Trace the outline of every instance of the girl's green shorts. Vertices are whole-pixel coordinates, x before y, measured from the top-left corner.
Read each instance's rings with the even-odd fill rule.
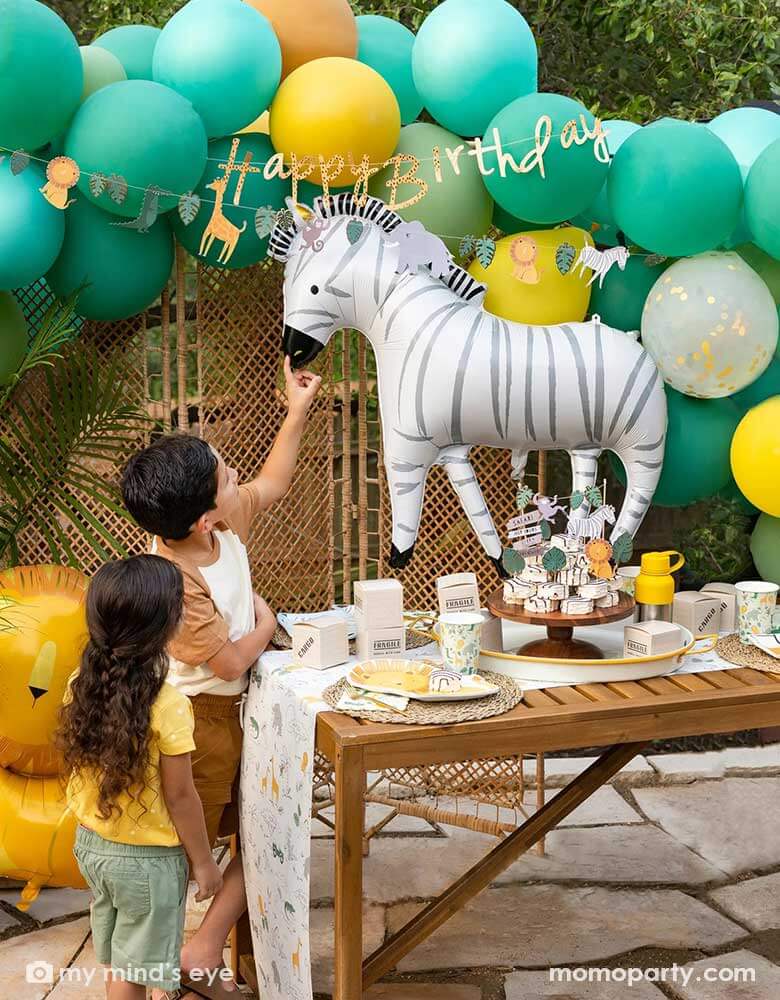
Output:
[[[97,959],[127,981],[170,992],[180,986],[180,961],[188,880],[188,864],[183,847],[142,846],[108,841],[94,832],[79,826],[74,852],[81,871],[93,895],[91,922],[94,947]]]

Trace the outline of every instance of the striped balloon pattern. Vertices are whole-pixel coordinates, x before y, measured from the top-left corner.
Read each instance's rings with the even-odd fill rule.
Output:
[[[393,513],[391,565],[401,568],[411,559],[419,527],[428,469],[443,464],[481,546],[500,569],[501,543],[469,459],[470,452],[476,445],[512,449],[512,478],[522,482],[530,450],[567,450],[572,460],[572,490],[585,492],[597,479],[597,459],[604,449],[618,454],[627,471],[627,494],[610,536],[635,535],[651,503],[663,464],[667,415],[662,379],[650,355],[629,335],[594,321],[545,327],[509,322],[485,311],[482,302],[487,288],[454,264],[443,278],[430,273],[430,241],[423,241],[418,268],[398,267],[401,258],[408,263],[410,250],[392,237],[402,220],[381,201],[368,197],[362,204],[350,191],[292,213],[293,224],[276,226],[269,243],[270,255],[285,262],[285,350],[299,368],[313,358],[339,329],[357,329],[367,337],[376,355],[385,462]],[[319,229],[321,249],[311,248],[304,234],[313,214],[327,223]],[[588,517],[586,503],[573,516]]]

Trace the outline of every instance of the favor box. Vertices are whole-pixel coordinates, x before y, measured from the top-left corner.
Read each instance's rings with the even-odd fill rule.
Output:
[[[403,588],[399,581],[392,579],[377,579],[379,580],[359,581],[354,584],[354,603],[357,614],[361,616],[366,626],[372,629],[380,629],[403,626]]]
[[[322,620],[315,622],[301,622],[294,625],[292,631],[292,658],[299,664],[318,669],[323,669],[344,663],[349,659],[349,648],[347,623],[343,620],[335,620],[331,622]]]
[[[437,589],[439,604],[439,610],[441,614],[456,612],[480,612],[479,594],[476,574],[469,572],[443,576],[437,580]]]
[[[627,625],[624,630],[624,657],[642,657],[670,653],[682,647],[683,641],[682,633],[677,625],[662,621],[656,620]]]
[[[402,624],[384,628],[377,628],[372,625],[363,625],[359,620],[357,635],[357,653],[359,660],[363,661],[382,658],[402,657],[405,653],[405,628]]]
[[[737,631],[737,593],[736,588],[733,584],[716,582],[706,584],[700,592],[716,595],[720,601],[720,631],[731,633]]]
[[[696,637],[719,632],[720,626],[720,609],[721,605],[720,594],[701,593],[697,591],[679,591],[673,598],[672,616],[673,622],[686,628]]]

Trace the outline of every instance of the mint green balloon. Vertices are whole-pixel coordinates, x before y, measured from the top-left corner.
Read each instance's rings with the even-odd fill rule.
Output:
[[[79,164],[81,173],[78,185],[83,194],[106,211],[132,218],[139,213],[146,188],[152,185],[174,194],[159,198],[160,211],[165,212],[177,206],[179,196],[196,187],[206,165],[207,141],[203,123],[187,99],[159,83],[142,80],[128,80],[104,87],[89,97],[75,115],[65,140],[65,152]],[[95,199],[88,186],[92,172],[122,175],[129,186],[125,200],[119,205],[105,192]]]
[[[47,275],[48,282],[54,294],[63,299],[85,284],[77,303],[77,313],[88,319],[104,321],[120,320],[141,312],[155,302],[170,275],[174,258],[174,243],[170,226],[165,216],[159,220],[144,234],[122,226],[119,218],[99,209],[79,194],[67,211],[65,239],[59,257]]]
[[[400,22],[381,15],[364,15],[357,17],[358,41],[357,59],[372,68],[384,78],[394,92],[399,105],[403,125],[413,123],[422,110],[423,104],[415,86],[412,70],[412,51],[415,40],[413,32]]]
[[[617,225],[630,241],[650,251],[669,256],[689,256],[718,247],[732,234],[739,220],[742,204],[742,181],[739,166],[727,146],[704,125],[665,118],[630,135],[619,149],[609,170],[608,193],[610,207]]]
[[[241,192],[239,206],[232,205],[238,181],[238,174],[233,174],[223,198],[222,213],[226,219],[241,230],[236,246],[225,265],[218,260],[223,248],[223,241],[216,239],[204,258],[199,253],[202,237],[214,208],[216,192],[207,186],[225,174],[218,167],[229,157],[233,136],[210,142],[206,170],[195,192],[201,199],[201,207],[195,219],[188,225],[184,224],[178,212],[171,213],[170,217],[177,240],[199,260],[214,266],[236,269],[252,265],[263,259],[267,250],[268,236],[259,237],[254,226],[257,207],[266,206],[276,209],[282,208],[291,190],[290,182],[276,177],[266,181],[262,173],[247,175]],[[252,162],[261,165],[268,161],[275,153],[268,136],[256,133],[245,133],[235,137],[240,140],[235,159],[240,163],[247,153],[252,153]],[[299,184],[298,200],[309,205],[302,197]]]
[[[456,135],[439,126],[426,123],[415,123],[402,128],[395,154],[411,154],[420,160],[416,175],[428,183],[428,193],[415,204],[397,211],[407,221],[421,221],[428,231],[441,237],[452,252],[457,255],[461,238],[466,235],[481,236],[487,233],[492,220],[493,202],[485,187],[475,157],[467,156],[463,150],[459,160],[459,175],[452,169],[444,148],[456,149],[463,141]],[[393,175],[393,166],[386,168],[371,179],[369,189],[371,194],[385,201],[389,200],[391,192],[386,183]],[[401,202],[413,196],[419,190],[415,185],[405,184],[398,187],[397,201]],[[442,182],[437,182],[431,152],[436,145],[440,147]]]
[[[0,292],[0,388],[6,386],[19,368],[27,353],[28,341],[28,327],[23,313],[15,297],[9,292]]]
[[[606,179],[593,203],[572,220],[573,224],[590,232],[596,243],[605,246],[614,246],[618,244],[618,230],[609,204]],[[612,160],[623,142],[641,127],[635,123],[619,119],[602,121],[606,136],[607,148]]]
[[[745,217],[754,243],[773,258],[780,259],[780,140],[776,140],[763,151],[752,166],[745,185]]]
[[[504,0],[444,0],[429,13],[418,31],[412,54],[412,63],[415,86],[427,110],[444,127],[464,136],[481,136],[493,115],[516,98],[536,91],[538,58],[533,33],[521,13]]]
[[[124,67],[117,57],[107,50],[97,46],[82,46],[80,50],[84,69],[84,82],[81,101],[82,102],[93,93],[107,85],[127,79]]]
[[[36,0],[4,0],[0,7],[0,145],[10,150],[23,149],[32,152],[45,144],[64,130],[80,100],[83,78],[82,63],[77,42],[67,25],[53,10]]]
[[[780,585],[780,519],[762,512],[751,534],[750,549],[755,565],[762,579]]]
[[[62,245],[65,229],[65,213],[55,208],[41,195],[40,190],[46,182],[45,175],[35,163],[16,175],[10,170],[10,157],[6,157],[0,165],[0,289],[10,289],[23,287],[41,277],[55,261]]]
[[[115,55],[123,65],[127,79],[153,80],[152,63],[154,50],[162,29],[149,25],[126,25],[109,30],[93,40],[92,45],[101,47]]]
[[[597,159],[595,141],[589,140],[582,145],[572,144],[568,149],[562,146],[562,130],[569,121],[576,120],[579,137],[583,138],[582,116],[588,129],[593,130],[595,126],[594,116],[579,102],[559,94],[537,93],[521,97],[504,107],[489,123],[482,141],[487,148],[494,146],[494,129],[498,132],[503,152],[519,164],[534,150],[537,121],[543,116],[548,116],[552,123],[549,142],[543,155],[544,177],[537,166],[525,173],[517,173],[508,164],[504,169],[505,176],[501,176],[497,152],[484,152],[485,172],[484,182],[492,197],[511,215],[534,222],[551,223],[570,219],[591,204],[600,190],[607,175],[608,164]]]
[[[645,257],[635,256],[629,258],[623,271],[613,266],[604,278],[603,287],[597,281],[591,286],[590,313],[599,315],[604,323],[617,329],[628,331],[639,330],[641,326],[642,311],[648,294],[656,281],[667,265],[646,266]]]

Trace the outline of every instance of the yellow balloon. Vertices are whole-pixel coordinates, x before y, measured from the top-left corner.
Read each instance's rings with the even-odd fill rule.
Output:
[[[731,464],[734,477],[741,492],[752,504],[771,516],[780,517],[780,395],[770,398],[748,411],[739,424],[732,440],[731,449]]]
[[[475,259],[468,271],[488,288],[484,304],[488,311],[508,320],[539,325],[581,321],[585,318],[590,300],[590,289],[587,284],[591,274],[590,268],[580,275],[580,267],[575,268],[574,263],[584,245],[594,245],[590,234],[579,228],[571,227],[519,233],[506,237],[497,242],[495,256],[489,267],[485,268]]]
[[[87,580],[83,574],[65,566],[19,567],[0,573],[0,766],[25,774],[52,775],[60,771],[60,759],[53,742],[67,680],[77,667],[86,639],[84,604]]]
[[[350,169],[350,159],[358,165],[366,154],[372,164],[382,164],[392,156],[400,135],[401,121],[399,106],[392,89],[375,70],[358,61],[339,57],[328,57],[304,63],[281,83],[271,107],[271,142],[289,164],[294,153],[300,163],[303,157],[312,157],[317,165],[321,156],[328,163],[329,183],[331,187],[354,184],[357,178]],[[322,171],[317,167],[307,179],[316,184],[322,184]],[[339,156],[344,162],[339,170]]]
[[[59,777],[25,777],[0,769],[0,876],[26,882],[17,908],[24,910],[37,898],[40,888],[46,886],[86,888],[72,852],[78,819],[66,809],[63,783]]]
[[[270,134],[270,112],[266,110],[256,119],[244,128],[239,130],[236,134],[252,133],[259,134]]]

